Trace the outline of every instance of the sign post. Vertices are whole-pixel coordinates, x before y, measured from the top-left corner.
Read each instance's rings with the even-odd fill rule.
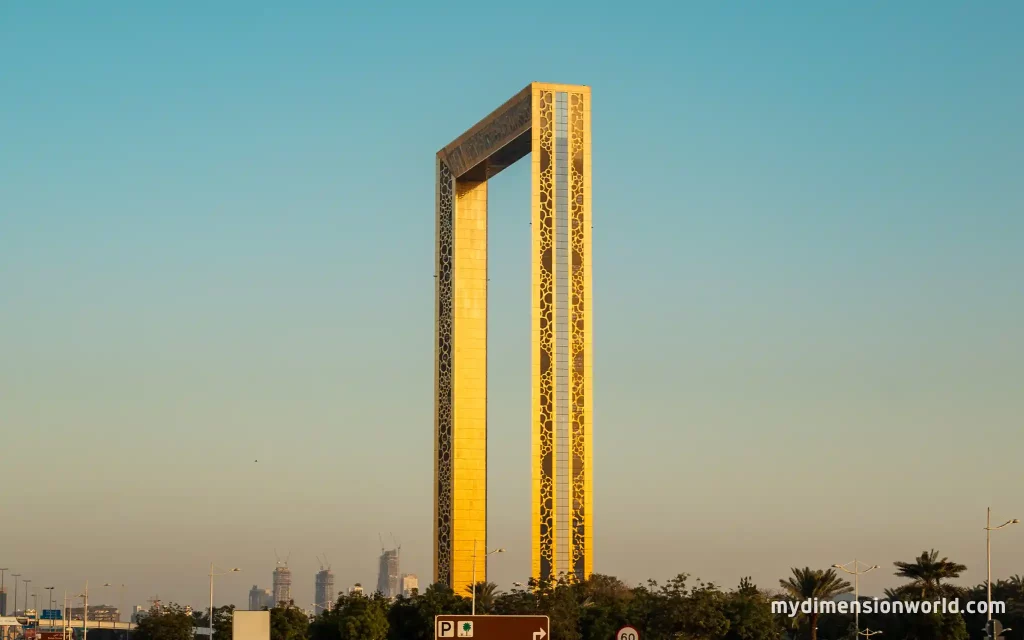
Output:
[[[628,626],[622,628],[616,633],[615,640],[639,640],[639,633],[635,628]]]
[[[548,616],[482,615],[437,615],[435,619],[435,640],[470,638],[474,640],[550,640],[549,634],[550,624]]]

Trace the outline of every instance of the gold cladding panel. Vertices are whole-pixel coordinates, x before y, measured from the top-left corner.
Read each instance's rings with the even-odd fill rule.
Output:
[[[479,555],[486,546],[486,418],[487,404],[486,400],[487,282],[487,183],[456,181],[454,265],[454,418],[452,588],[461,594],[472,579],[473,546],[475,541],[478,552],[477,581],[487,579]]]

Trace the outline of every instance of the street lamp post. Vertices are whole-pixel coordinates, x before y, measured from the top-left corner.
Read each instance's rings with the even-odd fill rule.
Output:
[[[19,586],[18,585],[18,578],[23,574],[12,573],[15,579],[15,583],[14,600],[12,612],[13,616],[17,614],[17,598]]]
[[[51,610],[53,609],[53,590],[55,589],[54,585],[53,586],[43,588],[49,592],[48,597],[48,609]]]
[[[991,531],[1001,529],[1009,525],[1020,523],[1019,519],[1012,519],[996,527],[991,527],[991,507],[987,507],[986,538],[987,574],[987,614],[988,626],[991,626],[992,616],[992,588],[991,565]]]
[[[211,562],[209,576],[209,593],[210,597],[209,620],[209,626],[210,640],[213,640],[214,618],[214,577],[241,571],[238,567],[219,573],[215,573],[215,566],[213,562]]]
[[[24,607],[26,614],[28,609],[29,589],[29,583],[33,581],[30,579],[23,579],[22,582],[25,588],[24,593],[25,596],[24,601]]]
[[[861,564],[866,565],[866,563],[862,563],[855,559],[852,563],[846,563],[853,565],[853,570],[848,569],[845,565],[835,564],[832,567],[855,576],[855,605],[854,609],[855,615],[855,633],[860,635],[859,626],[859,613],[860,609],[859,596],[859,576],[880,568],[879,565],[871,565],[861,570]]]
[[[87,634],[88,628],[87,624],[88,620],[88,595],[89,591],[88,586],[88,579],[85,584],[85,588],[84,593],[80,595],[83,599],[83,640],[87,640]]]
[[[6,616],[6,593],[4,589],[4,573],[8,571],[8,568],[0,568],[0,593],[4,593],[5,595],[2,609],[0,609],[0,616]]]
[[[475,615],[475,606],[477,585],[476,578],[477,550],[477,542],[474,538],[473,564],[472,571],[472,611],[471,615]],[[504,548],[499,548],[485,553],[485,558],[493,554],[506,552]]]

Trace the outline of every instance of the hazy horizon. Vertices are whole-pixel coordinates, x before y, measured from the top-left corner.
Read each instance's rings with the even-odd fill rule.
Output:
[[[209,563],[244,571],[216,579],[217,604],[246,604],[251,585],[269,588],[276,555],[289,556],[296,604],[311,605],[318,554],[330,557],[338,589],[375,586],[380,535],[402,541],[402,571],[431,582],[435,152],[533,80],[588,84],[593,94],[594,334],[594,570],[636,583],[684,572],[731,587],[745,576],[770,589],[795,566],[825,567],[857,558],[884,568],[861,581],[864,594],[895,585],[892,564],[933,548],[968,567],[961,583],[983,582],[985,506],[998,522],[1024,515],[1019,466],[1024,390],[1024,141],[1020,4],[963,5],[951,2],[788,7],[711,5],[610,9],[579,3],[482,4],[469,13],[443,3],[391,11],[370,6],[179,3],[169,7],[104,1],[85,5],[6,4],[0,11],[0,55],[12,63],[0,76],[0,385],[0,562],[40,587],[91,588],[91,602],[118,605],[119,593],[96,585],[125,583],[124,610],[151,597],[206,607]],[[489,543],[508,552],[491,558],[489,578],[504,589],[529,577],[529,166],[521,161],[490,183]],[[994,577],[1024,572],[1023,525],[993,535]]]

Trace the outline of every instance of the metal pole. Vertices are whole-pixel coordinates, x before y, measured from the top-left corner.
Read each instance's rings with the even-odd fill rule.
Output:
[[[476,572],[477,550],[477,542],[474,537],[473,563],[472,568],[472,611],[471,615],[475,616],[476,585]]]
[[[67,618],[68,614],[67,599],[67,591],[65,588],[64,593],[62,615],[62,639],[67,640]]]
[[[83,595],[83,640],[87,640],[87,634],[88,626],[87,628],[88,616],[88,579],[85,584],[85,591]]]
[[[15,585],[14,600],[12,612],[13,616],[17,614],[17,605],[18,583],[18,579],[22,574],[12,574],[15,578]]]
[[[5,568],[0,568],[0,593],[4,593],[4,600],[2,609],[0,609],[0,616],[6,616],[6,593],[4,589],[4,573],[9,569]]]
[[[991,545],[990,541],[991,535],[991,508],[987,507],[986,542],[987,570],[987,618],[989,626],[991,628],[992,612],[992,595],[991,572]]]
[[[854,562],[855,572],[855,628],[856,634],[859,635],[859,607],[860,609],[859,600],[859,578],[860,572],[858,560],[856,558]]]
[[[212,561],[210,565],[209,586],[210,607],[209,612],[209,622],[210,640],[213,640],[213,618],[214,614],[213,603],[214,603],[213,586],[214,566]]]

